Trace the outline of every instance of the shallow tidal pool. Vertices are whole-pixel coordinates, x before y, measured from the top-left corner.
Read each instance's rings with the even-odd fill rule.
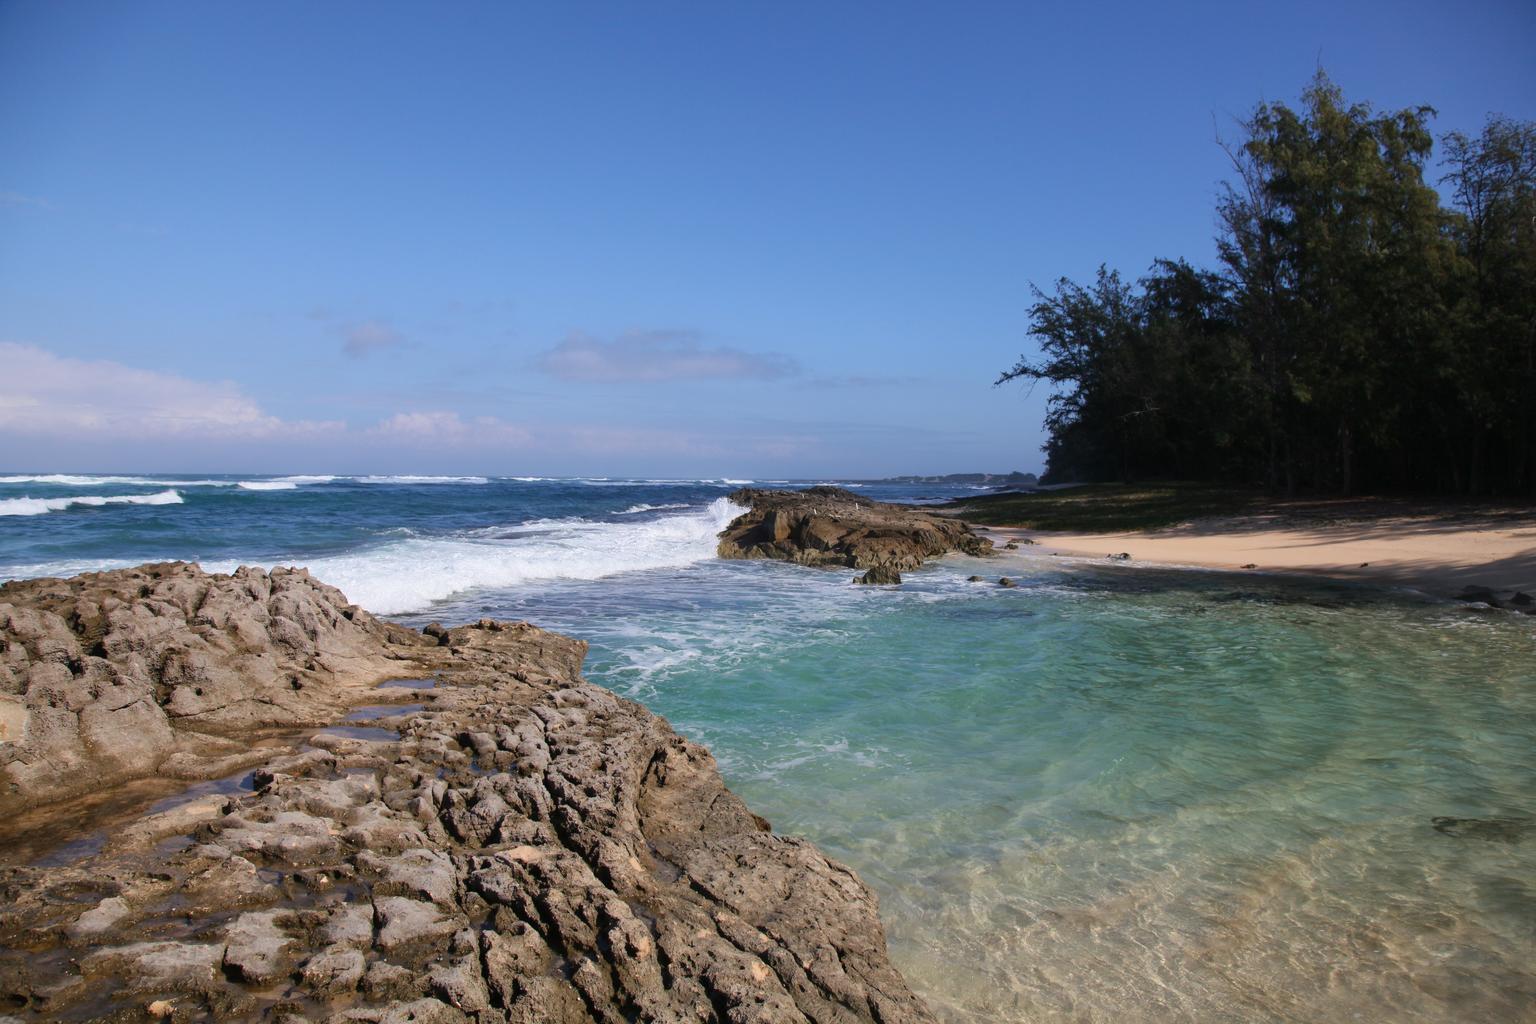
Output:
[[[1470,610],[1401,593],[1253,576],[1069,563],[1024,554],[1005,563],[953,557],[912,575],[901,589],[850,587],[850,574],[763,563],[718,563],[475,594],[431,611],[446,622],[488,615],[526,619],[592,641],[588,677],[643,702],[713,750],[730,785],[781,832],[804,834],[856,869],[879,893],[893,959],[941,1017],[955,1021],[1494,1021],[1531,1019],[1536,990],[1536,618]],[[971,573],[1017,577],[1018,590],[965,582]]]

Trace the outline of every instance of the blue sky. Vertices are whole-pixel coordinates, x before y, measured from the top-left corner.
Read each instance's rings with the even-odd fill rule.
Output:
[[[1476,130],[1489,112],[1536,118],[1536,4],[1438,4],[745,4],[69,3],[0,1],[0,468],[13,470],[402,471],[780,476],[1039,469],[1043,395],[990,384],[1026,347],[1028,284],[1089,275],[1101,261],[1137,275],[1158,255],[1212,261],[1213,200],[1227,167],[1214,137],[1262,99],[1293,101],[1320,62],[1351,97],[1385,108],[1432,103],[1440,130]]]

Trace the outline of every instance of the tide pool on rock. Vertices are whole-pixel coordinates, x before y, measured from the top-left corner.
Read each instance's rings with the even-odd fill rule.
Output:
[[[1536,998],[1536,835],[1509,823],[1536,818],[1536,643],[1528,617],[1364,588],[1035,557],[1026,550],[983,560],[954,556],[905,574],[901,589],[853,586],[854,572],[712,558],[729,482],[612,481],[366,482],[342,479],[266,491],[188,484],[196,475],[166,476],[96,494],[156,493],[177,480],[183,504],[84,506],[0,521],[0,575],[38,575],[174,556],[215,564],[299,564],[411,625],[519,618],[590,641],[587,677],[644,703],[715,754],[727,783],[781,832],[801,834],[855,868],[879,894],[894,962],[946,1020],[1519,1020]],[[0,498],[92,493],[76,480],[4,484]],[[886,501],[944,497],[935,484],[861,493]]]

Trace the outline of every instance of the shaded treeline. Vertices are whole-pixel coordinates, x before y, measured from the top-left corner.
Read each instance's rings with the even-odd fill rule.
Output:
[[[1103,267],[1090,285],[1060,279],[1052,295],[1036,289],[1030,318],[1041,356],[1023,359],[998,379],[1044,381],[1054,386],[1047,417],[1050,480],[1166,478],[1252,482],[1283,492],[1389,490],[1527,494],[1536,491],[1536,125],[1495,117],[1474,138],[1454,132],[1441,140],[1448,208],[1424,175],[1434,144],[1428,107],[1377,114],[1366,104],[1350,104],[1322,73],[1303,94],[1300,109],[1264,104],[1241,124],[1243,139],[1228,148],[1236,172],[1218,201],[1220,267],[1213,271],[1161,259],[1134,284]]]

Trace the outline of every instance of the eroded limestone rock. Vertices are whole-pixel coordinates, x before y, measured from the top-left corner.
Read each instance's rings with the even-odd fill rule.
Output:
[[[109,694],[114,670],[154,684],[160,709],[170,689],[154,652],[201,651],[201,661],[179,656],[178,678],[216,679],[245,663],[273,616],[272,594],[302,589],[282,615],[321,646],[368,665],[409,651],[411,673],[432,672],[441,684],[409,695],[423,707],[389,719],[390,739],[365,740],[325,735],[263,752],[249,789],[211,796],[106,828],[103,848],[71,864],[0,866],[0,1000],[17,1019],[142,1019],[148,1005],[168,1006],[171,1019],[404,1022],[924,1022],[932,1019],[888,961],[874,894],[852,873],[803,840],[777,836],[722,784],[709,751],[676,735],[663,719],[578,676],[586,645],[524,624],[484,621],[415,640],[336,600],[312,603],[322,585],[266,575],[215,578],[178,566],[157,577],[144,570],[7,590],[6,655],[24,646],[24,680],[59,684],[78,710],[91,704],[86,675]],[[357,701],[335,674],[305,667],[304,714]],[[214,628],[196,611],[235,580],[254,608],[223,601]],[[294,634],[263,649],[279,663],[303,645]],[[111,612],[70,619],[84,592]],[[147,626],[125,634],[91,625],[114,616]],[[128,607],[147,586],[159,611],[148,618]],[[105,662],[76,673],[69,663],[87,657]]]
[[[841,488],[822,486],[799,491],[744,489],[731,493],[730,500],[751,507],[748,513],[732,521],[722,533],[718,547],[719,557],[737,559],[768,558],[815,566],[842,566],[864,569],[884,568],[897,573],[917,569],[925,560],[954,550],[978,556],[991,552],[992,542],[975,534],[965,522],[910,506],[875,502]]]

